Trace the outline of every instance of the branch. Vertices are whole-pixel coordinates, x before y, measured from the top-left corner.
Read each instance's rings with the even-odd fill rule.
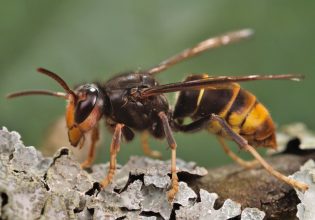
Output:
[[[216,206],[218,207],[222,205],[224,201],[229,198],[239,203],[244,207],[255,207],[265,212],[267,219],[295,219],[297,209],[296,205],[300,202],[294,189],[286,184],[278,180],[269,174],[262,168],[250,170],[246,170],[235,164],[231,164],[218,168],[212,169],[208,169],[208,175],[190,183],[189,185],[196,191],[199,189],[204,189],[210,192],[216,192],[219,196]],[[315,152],[305,155],[296,155],[284,154],[275,156],[267,160],[274,168],[286,175],[290,175],[298,171],[303,164],[309,159],[315,159]]]
[[[128,163],[123,166],[118,167],[113,183],[105,189],[101,189],[98,183],[105,175],[109,165],[105,164],[94,165],[90,170],[82,170],[79,164],[72,156],[70,151],[65,148],[61,149],[51,158],[45,157],[33,147],[25,147],[22,142],[18,133],[8,131],[4,128],[0,132],[0,213],[1,219],[49,219],[64,218],[95,219],[107,217],[111,219],[133,219],[137,218],[164,219],[228,219],[232,218],[251,219],[263,219],[265,215],[269,218],[289,219],[295,216],[298,199],[293,189],[277,180],[262,169],[244,170],[234,164],[215,169],[206,170],[192,162],[186,162],[178,159],[177,163],[179,180],[179,191],[172,203],[168,203],[166,194],[170,184],[170,162],[150,159],[143,157],[131,157]],[[303,155],[279,155],[269,160],[274,167],[285,174],[290,174],[298,170],[301,165],[309,158],[315,158],[315,153],[309,152]]]

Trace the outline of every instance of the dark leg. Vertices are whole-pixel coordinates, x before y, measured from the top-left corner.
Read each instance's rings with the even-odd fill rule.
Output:
[[[118,153],[120,149],[120,145],[122,133],[123,124],[117,124],[113,135],[111,144],[110,149],[110,164],[107,176],[102,180],[100,184],[101,184],[102,187],[105,187],[111,183],[115,173],[116,169],[116,165],[117,161],[116,162],[117,153]]]
[[[238,156],[232,151],[229,148],[226,144],[223,138],[218,136],[218,140],[225,153],[229,156],[237,163],[241,166],[247,169],[250,169],[255,167],[259,165],[259,163],[257,160],[247,161],[244,160]],[[201,129],[203,129],[211,122],[212,118],[210,117],[205,117],[200,119],[199,119],[190,123],[186,125],[182,125],[178,124],[175,122],[173,124],[174,128],[180,131],[185,132],[196,132]]]
[[[211,119],[210,117],[206,117],[199,119],[188,124],[183,125],[178,123],[174,121],[172,121],[172,127],[174,127],[174,129],[183,132],[196,132],[201,130],[202,129],[203,129],[210,123]]]
[[[99,139],[99,129],[98,125],[93,128],[91,136],[91,143],[89,151],[88,157],[85,161],[81,163],[81,168],[83,169],[89,167],[90,167],[94,160],[95,156],[95,148],[96,144]]]
[[[275,170],[272,166],[268,164],[252,146],[248,144],[247,140],[246,140],[241,136],[233,131],[231,127],[228,125],[226,121],[219,116],[212,113],[211,118],[213,120],[219,122],[222,127],[227,134],[229,136],[243,149],[244,149],[250,152],[265,169],[272,175],[282,181],[303,192],[307,190],[309,188],[307,184],[298,181],[288,177]]]
[[[149,137],[147,132],[143,132],[141,135],[141,143],[144,154],[150,157],[160,159],[162,158],[162,154],[158,151],[152,150],[149,145],[148,143],[148,139]]]
[[[177,192],[178,192],[179,186],[176,168],[176,149],[177,145],[173,136],[173,134],[166,115],[164,112],[160,112],[159,115],[162,121],[165,135],[168,143],[171,149],[171,176],[172,174],[171,183],[171,188],[168,192],[168,199],[170,202],[173,201],[174,198]]]

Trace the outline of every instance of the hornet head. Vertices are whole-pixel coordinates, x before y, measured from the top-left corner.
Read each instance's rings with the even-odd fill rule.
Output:
[[[66,92],[56,92],[44,90],[31,90],[18,92],[10,94],[6,97],[11,98],[28,95],[49,95],[63,98],[67,100],[66,115],[66,122],[68,130],[68,135],[71,145],[76,146],[81,142],[83,145],[84,139],[84,134],[95,126],[100,119],[103,114],[104,100],[104,96],[103,92],[99,89],[97,85],[93,84],[85,84],[80,86],[76,89],[74,91],[70,89],[66,82],[62,78],[56,74],[52,72],[42,68],[37,68],[38,72],[50,77],[60,84]]]

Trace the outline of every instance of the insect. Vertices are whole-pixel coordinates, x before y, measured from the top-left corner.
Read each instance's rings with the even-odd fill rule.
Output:
[[[128,141],[132,140],[136,132],[143,134],[143,141],[144,151],[153,156],[159,157],[158,153],[151,150],[147,144],[147,133],[156,138],[165,138],[171,150],[171,186],[168,192],[168,198],[171,202],[178,191],[178,179],[176,171],[176,151],[177,145],[173,135],[173,131],[186,132],[194,132],[202,129],[206,129],[217,135],[222,146],[227,154],[244,167],[251,167],[257,163],[263,166],[271,175],[304,192],[309,187],[303,183],[287,177],[272,168],[257,152],[254,147],[262,146],[276,148],[275,129],[274,124],[268,111],[256,98],[253,94],[241,88],[237,82],[260,80],[276,80],[280,79],[299,80],[304,76],[291,74],[273,75],[225,76],[212,77],[205,74],[189,76],[182,82],[161,85],[155,80],[155,75],[184,60],[208,50],[249,38],[253,32],[247,28],[208,39],[162,62],[158,65],[147,70],[130,72],[116,76],[104,83],[99,82],[84,84],[72,90],[60,76],[46,69],[39,68],[38,72],[48,76],[56,81],[66,92],[56,92],[44,90],[29,90],[9,94],[8,98],[30,95],[49,95],[63,98],[67,100],[66,119],[69,140],[72,146],[82,146],[86,132],[92,131],[90,148],[88,158],[80,165],[84,168],[90,166],[94,158],[95,145],[99,137],[99,121],[103,117],[108,128],[113,134],[110,150],[110,163],[107,175],[100,183],[104,187],[111,183],[116,169],[116,156],[119,151],[122,137]],[[243,149],[248,151],[257,159],[253,162],[244,161],[232,152],[223,141],[227,138],[233,140]],[[170,109],[165,93],[180,92],[174,109]],[[186,118],[190,118],[192,122],[184,124]]]

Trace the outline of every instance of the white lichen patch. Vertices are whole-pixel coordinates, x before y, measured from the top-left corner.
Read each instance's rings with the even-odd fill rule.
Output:
[[[227,219],[235,217],[240,215],[241,213],[241,205],[229,199],[224,202],[223,206],[219,209],[218,210],[214,209],[214,204],[216,200],[218,197],[218,195],[214,193],[210,193],[204,190],[200,190],[200,199],[201,201],[194,204],[190,206],[184,207],[180,207],[180,209],[176,211],[176,215],[178,219],[192,219],[190,220],[197,219],[201,220],[214,219]]]
[[[297,190],[296,191],[298,196],[301,201],[301,203],[296,207],[298,208],[297,217],[302,220],[314,220],[315,214],[315,163],[313,160],[309,160],[301,167],[300,171],[297,172],[292,175],[293,178],[309,185],[309,189],[305,192],[304,193]]]
[[[143,185],[142,181],[138,180],[136,180],[136,181],[130,184],[125,191],[124,191],[120,194],[122,203],[122,207],[124,207],[128,209],[129,210],[140,210],[141,208],[141,203],[144,199],[143,195],[141,191],[142,183]]]
[[[242,212],[241,216],[241,220],[263,220],[265,216],[265,213],[262,211],[256,208],[245,208]]]

